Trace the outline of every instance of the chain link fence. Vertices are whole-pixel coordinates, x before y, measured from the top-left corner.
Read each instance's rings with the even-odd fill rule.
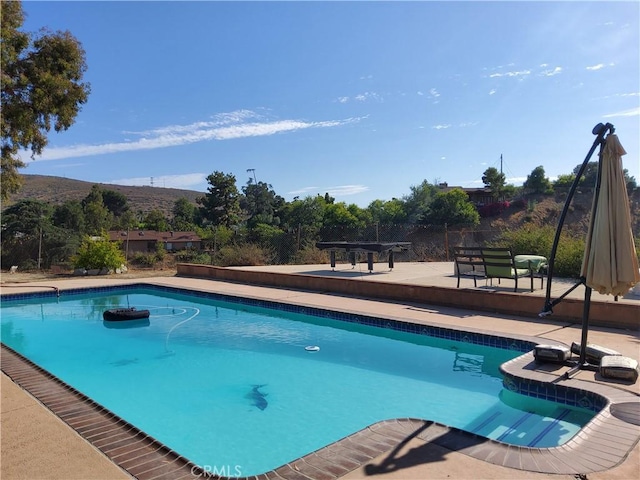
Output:
[[[394,253],[394,261],[399,262],[432,261],[452,261],[453,246],[472,245],[479,245],[493,240],[500,233],[493,230],[482,230],[471,227],[450,229],[445,226],[404,224],[400,225],[389,225],[373,224],[362,228],[330,227],[313,232],[307,231],[303,227],[258,241],[259,246],[268,253],[264,263],[271,264],[298,264],[323,263],[328,261],[328,252],[318,250],[315,246],[317,241],[381,242],[410,242],[411,246],[408,250]],[[348,261],[348,254],[344,252],[336,252],[337,261]],[[377,260],[383,262],[388,260],[388,253],[380,253]]]

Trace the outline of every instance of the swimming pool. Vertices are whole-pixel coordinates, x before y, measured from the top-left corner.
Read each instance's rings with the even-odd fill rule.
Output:
[[[340,319],[331,312],[313,310],[325,317],[303,317],[296,307],[287,312],[264,309],[270,302],[241,304],[148,289],[132,289],[101,295],[76,295],[72,300],[16,300],[3,302],[2,329],[3,342],[198,464],[237,466],[245,475],[261,473],[336,440],[380,419],[402,417],[428,418],[509,443],[539,447],[563,443],[593,416],[592,412],[523,397],[503,389],[497,366],[531,347],[525,344],[498,338],[490,339],[506,347],[498,349],[472,343],[480,339],[462,333],[456,338],[433,338],[434,329],[417,330],[393,321],[352,317]],[[150,324],[128,329],[106,328],[101,319],[104,309],[128,303],[151,311]],[[305,346],[320,346],[318,352],[307,352]],[[462,406],[475,408],[463,412]],[[537,408],[541,416],[530,413]]]

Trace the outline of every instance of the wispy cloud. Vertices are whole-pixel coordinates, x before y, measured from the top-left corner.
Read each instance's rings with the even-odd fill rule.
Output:
[[[112,184],[132,186],[149,186],[153,181],[153,186],[158,187],[182,189],[195,186],[196,185],[205,184],[207,175],[203,173],[190,173],[188,174],[152,176],[146,177],[123,178],[121,179],[112,180],[106,183]]]
[[[470,127],[474,126],[478,124],[478,122],[462,122],[454,126],[454,125],[450,124],[441,124],[435,125],[430,128],[434,129],[439,130],[447,129],[455,127],[462,128]]]
[[[604,118],[625,117],[639,116],[640,114],[640,107],[636,107],[631,109],[618,112],[609,114],[603,116]]]
[[[561,68],[563,67],[556,67],[553,69],[548,69],[544,70],[537,75],[541,76],[545,76],[548,77],[557,75],[561,73],[563,69]]]
[[[495,89],[491,89],[489,92],[489,94],[490,96],[495,94],[498,91]]]
[[[526,76],[531,74],[531,70],[521,70],[519,71],[513,71],[498,73],[494,73],[489,75],[490,78],[511,77],[513,77]]]
[[[362,185],[345,185],[341,186],[337,186],[329,187],[325,191],[330,195],[336,197],[346,196],[353,195],[364,192],[369,190],[369,187]]]
[[[431,88],[429,92],[431,96],[432,96],[436,98],[440,97],[440,93],[434,88]]]
[[[215,116],[212,121],[204,121],[183,125],[172,125],[139,132],[122,132],[127,134],[141,136],[136,140],[126,140],[118,142],[89,145],[75,145],[67,147],[58,147],[46,148],[39,160],[53,160],[143,150],[148,150],[178,146],[212,140],[227,140],[251,137],[266,136],[312,128],[325,128],[336,127],[356,122],[362,118],[352,118],[324,121],[282,120],[271,121],[256,113],[248,110],[242,110]]]
[[[304,187],[287,193],[290,195],[300,196],[304,195],[306,196],[316,194],[322,194],[327,193],[331,196],[336,197],[348,196],[364,192],[369,190],[369,187],[362,185],[345,185],[339,186],[324,187],[324,188],[312,186],[308,187]]]
[[[369,91],[362,93],[358,94],[351,97],[349,96],[344,96],[338,97],[336,101],[344,104],[352,101],[364,103],[370,101],[375,101],[380,103],[384,102],[384,98],[379,94],[375,92],[370,92]]]
[[[587,65],[586,70],[593,71],[601,70],[602,69],[607,67],[611,67],[615,65],[614,63],[605,64],[601,63],[596,65],[588,66]]]

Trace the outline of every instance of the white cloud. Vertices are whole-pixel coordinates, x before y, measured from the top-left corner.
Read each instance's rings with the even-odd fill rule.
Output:
[[[429,92],[434,98],[440,97],[440,93],[434,88],[431,88]]]
[[[546,77],[554,76],[561,73],[562,71],[562,67],[555,67],[553,70],[549,69],[545,70],[538,75],[543,76],[548,76]]]
[[[380,102],[384,101],[383,100],[381,96],[374,92],[364,92],[366,93],[359,94],[354,97],[354,100],[362,102],[373,100]]]
[[[514,77],[530,75],[532,71],[528,70],[523,70],[519,71],[513,71],[501,73],[497,73],[491,74],[489,76],[490,78],[509,77]]]
[[[294,195],[299,195],[308,194],[312,192],[315,192],[319,190],[319,188],[314,186],[310,186],[312,187],[304,187],[300,189],[287,192],[289,193],[287,194]]]
[[[349,101],[349,97],[345,96],[341,97],[339,97],[337,101],[340,103],[347,103]]]
[[[91,145],[75,145],[67,147],[58,147],[46,148],[39,160],[54,160],[122,152],[154,149],[172,147],[212,140],[226,140],[271,135],[312,128],[324,128],[335,127],[359,121],[362,118],[351,118],[345,119],[313,122],[299,120],[255,121],[250,122],[246,120],[261,120],[262,116],[250,111],[243,110],[215,116],[213,121],[200,122],[184,125],[171,125],[141,132],[124,132],[129,134],[133,133],[142,137],[136,140]]]
[[[174,188],[183,189],[197,185],[206,183],[206,179],[207,175],[203,173],[189,173],[191,174],[168,175],[141,177],[116,179],[105,183],[132,186],[146,186],[151,185],[152,177],[154,187]]]
[[[417,94],[417,95],[422,96],[424,96],[424,93],[422,91],[418,91]]]
[[[489,94],[490,96],[495,94],[498,91],[495,89],[493,89],[489,91]]]
[[[610,114],[604,115],[604,118],[625,117],[638,116],[640,115],[640,107],[636,107],[631,109],[623,111]]]
[[[606,67],[611,67],[615,65],[614,63],[604,64],[600,63],[592,66],[588,66],[587,65],[586,70],[595,71],[600,70]]]
[[[330,195],[335,197],[346,196],[352,195],[364,192],[369,190],[369,188],[363,185],[345,185],[339,186],[328,187],[324,190]]]
[[[443,129],[447,129],[451,127],[451,124],[441,124],[437,125],[431,127],[434,129],[439,130]]]
[[[305,187],[292,191],[288,192],[288,194],[297,196],[328,193],[331,196],[336,197],[353,195],[364,192],[369,190],[369,187],[362,185],[342,185],[344,186],[318,187]]]

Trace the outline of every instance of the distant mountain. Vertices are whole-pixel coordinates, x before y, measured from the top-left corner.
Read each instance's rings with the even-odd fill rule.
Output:
[[[89,182],[54,176],[34,175],[23,175],[23,185],[20,191],[12,196],[9,201],[3,204],[3,209],[16,202],[23,199],[37,199],[55,205],[61,204],[69,200],[82,200],[87,196],[94,184],[98,184],[101,188],[119,192],[127,197],[130,208],[135,212],[141,211],[145,213],[157,208],[170,216],[171,212],[176,201],[180,198],[186,198],[195,205],[197,197],[204,196],[204,192],[190,190],[145,186],[127,186]]]

